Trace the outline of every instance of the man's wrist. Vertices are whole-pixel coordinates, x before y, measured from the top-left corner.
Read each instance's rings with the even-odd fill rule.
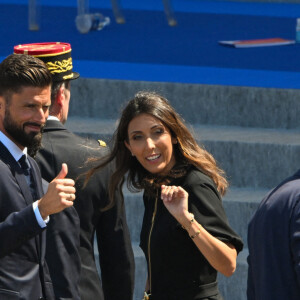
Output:
[[[38,209],[41,216],[43,220],[46,220],[49,216],[49,215],[46,211],[45,213],[44,205],[41,204],[41,199],[36,201],[37,203]]]
[[[49,216],[44,217],[41,212],[38,203],[39,205],[39,201],[35,201],[33,204],[33,210],[35,214],[35,216],[39,225],[43,228],[47,226],[47,224],[49,221]]]

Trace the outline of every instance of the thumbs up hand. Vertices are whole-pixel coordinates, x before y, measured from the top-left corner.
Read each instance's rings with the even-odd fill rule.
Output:
[[[57,175],[55,179],[64,179],[66,176],[68,172],[68,168],[67,164],[63,163],[62,166],[61,170],[58,175]]]
[[[41,215],[43,219],[46,219],[49,215],[57,213],[63,210],[68,207],[72,206],[75,199],[75,186],[74,188],[75,182],[71,179],[65,178],[68,172],[68,168],[65,162],[62,166],[61,170],[55,179],[52,180],[49,184],[48,189],[46,193],[38,202],[38,207]]]

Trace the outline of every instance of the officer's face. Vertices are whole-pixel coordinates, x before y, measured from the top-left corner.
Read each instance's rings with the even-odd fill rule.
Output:
[[[36,144],[41,142],[42,130],[48,116],[49,108],[51,102],[50,98],[51,92],[50,86],[45,88],[33,87],[25,87],[18,93],[13,93],[7,102],[4,97],[0,97],[0,130],[6,135],[22,149],[25,147],[35,146]]]

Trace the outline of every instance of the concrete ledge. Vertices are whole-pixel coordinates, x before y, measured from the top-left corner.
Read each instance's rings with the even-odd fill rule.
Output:
[[[261,88],[209,85],[158,82],[134,81],[80,78],[72,83],[72,99],[70,107],[70,116],[77,116],[110,119],[117,119],[122,108],[128,100],[132,98],[137,91],[144,90],[157,91],[166,97],[187,122],[193,123],[253,127],[278,128],[300,128],[300,120],[297,113],[300,109],[300,102],[298,101],[300,94],[300,90],[292,89]]]
[[[229,222],[231,226],[242,239],[244,243],[244,248],[248,248],[247,242],[247,238],[248,224],[252,216],[256,210],[259,204],[268,191],[269,190],[261,189],[241,188],[231,187],[228,192],[223,199],[223,203],[226,214]]]
[[[232,142],[228,143],[215,141],[216,142],[208,142],[202,141],[208,151],[213,154],[214,158],[218,161],[220,166],[224,169],[231,185],[239,187],[270,188],[275,186],[287,177],[295,173],[300,167],[294,163],[300,161],[300,146],[265,144],[246,143]]]

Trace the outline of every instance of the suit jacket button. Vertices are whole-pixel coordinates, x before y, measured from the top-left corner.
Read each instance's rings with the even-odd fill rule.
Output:
[[[39,297],[38,300],[45,300],[45,298],[43,297]]]

